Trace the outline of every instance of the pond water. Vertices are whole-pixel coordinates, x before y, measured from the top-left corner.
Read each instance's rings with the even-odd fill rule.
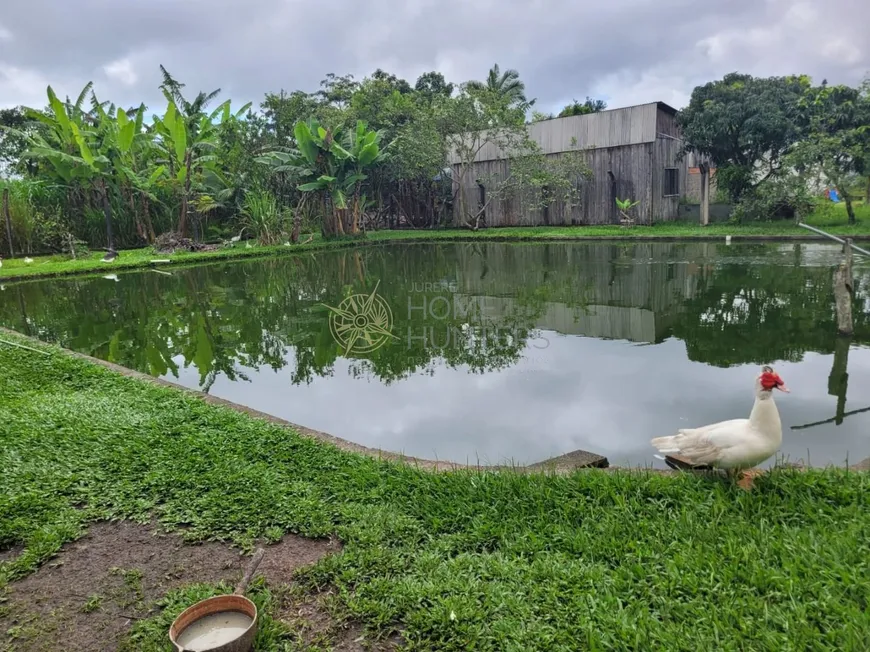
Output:
[[[187,386],[365,445],[431,459],[485,463],[535,463],[579,449],[605,454],[613,465],[659,465],[647,440],[679,429],[748,415],[753,401],[753,382],[761,364],[774,364],[793,392],[776,396],[784,427],[783,458],[817,465],[854,463],[870,456],[870,385],[869,267],[856,268],[856,335],[850,340],[837,337],[830,278],[840,248],[823,244],[597,243],[478,243],[390,245],[174,269],[169,277],[150,270],[118,274],[118,282],[98,277],[7,284],[0,294],[0,325]],[[362,313],[368,321],[355,330],[352,326]]]

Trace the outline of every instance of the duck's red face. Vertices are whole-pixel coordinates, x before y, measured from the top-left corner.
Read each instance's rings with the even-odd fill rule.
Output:
[[[784,382],[776,372],[766,370],[761,373],[760,382],[764,390],[771,391],[774,389],[778,389],[784,392],[789,392],[789,391]]]

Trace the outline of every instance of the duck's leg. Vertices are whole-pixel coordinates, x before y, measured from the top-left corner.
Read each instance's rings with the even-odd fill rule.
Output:
[[[752,489],[755,478],[763,473],[760,469],[748,469],[741,473],[741,477],[737,485],[746,490]]]

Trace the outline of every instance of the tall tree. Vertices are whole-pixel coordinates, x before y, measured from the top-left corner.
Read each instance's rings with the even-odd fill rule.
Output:
[[[177,108],[178,113],[185,118],[188,132],[195,139],[202,119],[208,106],[221,92],[220,88],[207,93],[202,91],[198,92],[192,101],[188,100],[181,91],[186,86],[172,77],[161,63],[160,68],[163,78],[160,88],[167,100],[173,102]]]
[[[10,108],[0,109],[0,176],[15,171],[24,171],[15,169],[22,160],[22,155],[27,149],[27,139],[25,135],[31,131],[30,123],[24,107],[19,106]]]
[[[710,157],[717,168],[717,183],[736,201],[760,183],[782,171],[783,157],[802,135],[799,103],[810,83],[807,76],[759,78],[731,72],[722,79],[695,88],[688,106],[681,111],[678,118],[686,141],[686,149]]]
[[[502,72],[498,64],[494,64],[490,70],[485,82],[475,81],[466,82],[466,88],[471,92],[487,91],[505,100],[509,106],[521,109],[524,113],[535,104],[535,99],[529,101],[525,94],[525,84],[520,79],[518,71],[513,69],[508,69]]]
[[[107,126],[110,117],[103,111],[103,105],[93,99],[94,112],[90,114],[83,110],[84,97],[91,87],[88,83],[75,103],[60,101],[50,86],[47,89],[50,111],[48,115],[29,108],[27,114],[41,122],[43,129],[30,136],[30,147],[22,156],[47,162],[57,177],[68,184],[76,178],[98,193],[104,214],[108,255],[116,255],[112,221],[112,212],[107,183],[119,162],[119,149],[116,139],[118,131]]]
[[[294,128],[297,122],[307,120],[314,115],[317,104],[317,99],[308,93],[298,90],[288,94],[283,89],[278,93],[267,93],[264,100],[260,106],[268,123],[268,128],[274,134],[277,146],[284,147],[291,144]]]
[[[430,103],[437,97],[450,97],[454,90],[454,84],[446,82],[445,77],[439,72],[435,71],[431,71],[421,75],[417,80],[415,84],[415,89],[420,97]]]
[[[856,223],[850,184],[855,175],[864,173],[865,163],[870,155],[870,104],[857,89],[846,86],[829,86],[823,82],[821,86],[807,89],[801,104],[804,114],[806,136],[796,144],[789,160],[796,167],[804,169],[818,169],[838,191],[845,203],[850,224]]]

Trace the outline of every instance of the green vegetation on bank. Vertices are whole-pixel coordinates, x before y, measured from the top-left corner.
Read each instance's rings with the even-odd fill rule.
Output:
[[[479,239],[504,240],[510,241],[599,238],[627,239],[636,238],[699,238],[732,236],[738,238],[745,236],[786,237],[815,237],[813,233],[790,222],[773,222],[739,225],[727,223],[710,224],[707,228],[694,223],[674,222],[627,228],[619,226],[528,227],[510,227],[473,231],[466,229],[387,230],[370,232],[361,238],[344,238],[325,240],[318,235],[311,236],[311,241],[304,244],[263,246],[249,243],[237,243],[232,247],[222,247],[211,251],[158,254],[150,247],[124,251],[112,262],[102,262],[103,252],[92,253],[74,260],[65,255],[37,257],[27,264],[22,258],[4,259],[0,274],[0,280],[92,272],[101,272],[150,266],[152,260],[170,260],[173,264],[155,263],[157,269],[171,270],[173,266],[213,260],[296,253],[318,249],[402,241],[449,241]],[[858,224],[850,225],[840,218],[838,210],[815,214],[806,221],[837,236],[870,237],[870,207],[859,206],[855,207],[862,219]]]
[[[753,492],[691,475],[588,471],[560,477],[472,471],[430,473],[349,453],[229,409],[206,404],[187,393],[129,378],[47,346],[4,333],[6,337],[51,353],[45,356],[0,343],[0,549],[22,544],[23,552],[0,565],[0,586],[32,571],[95,519],[156,520],[163,528],[180,531],[190,541],[217,539],[249,547],[258,538],[276,540],[289,531],[316,538],[336,534],[344,544],[341,551],[300,574],[307,587],[334,586],[348,613],[379,633],[402,628],[411,649],[465,650],[694,649],[862,650],[870,633],[867,592],[870,581],[868,474],[841,470],[777,470],[759,479]],[[145,624],[137,631],[146,638],[158,630]]]
[[[572,216],[593,187],[609,181],[593,177],[583,141],[557,157],[546,155],[528,127],[535,121],[551,117],[536,112],[518,72],[494,65],[484,80],[448,82],[439,71],[426,72],[412,83],[379,69],[360,81],[349,75],[327,74],[316,91],[266,93],[258,107],[249,104],[235,111],[229,99],[213,107],[220,90],[194,92],[161,67],[164,105],[120,107],[104,99],[89,82],[78,95],[61,99],[49,86],[45,106],[0,109],[0,171],[11,178],[0,180],[0,201],[3,205],[0,251],[53,252],[135,248],[154,244],[160,235],[176,233],[198,240],[228,239],[241,233],[263,245],[297,241],[301,231],[319,231],[326,237],[395,228],[487,227],[487,204],[508,202],[514,220],[547,222],[545,215]],[[870,79],[857,87],[817,85],[806,75],[764,78],[732,73],[694,88],[688,105],[678,112],[684,151],[697,154],[714,168],[716,193],[735,205],[735,215],[744,223],[809,216],[825,204],[820,195],[835,188],[844,204],[844,217],[854,225],[858,200],[870,194]],[[509,174],[483,172],[473,164],[483,148],[500,150]],[[567,106],[560,115],[580,115],[604,110],[605,102],[589,98]],[[653,198],[639,197],[618,197],[627,207]],[[683,192],[691,188],[687,177],[677,183]]]

